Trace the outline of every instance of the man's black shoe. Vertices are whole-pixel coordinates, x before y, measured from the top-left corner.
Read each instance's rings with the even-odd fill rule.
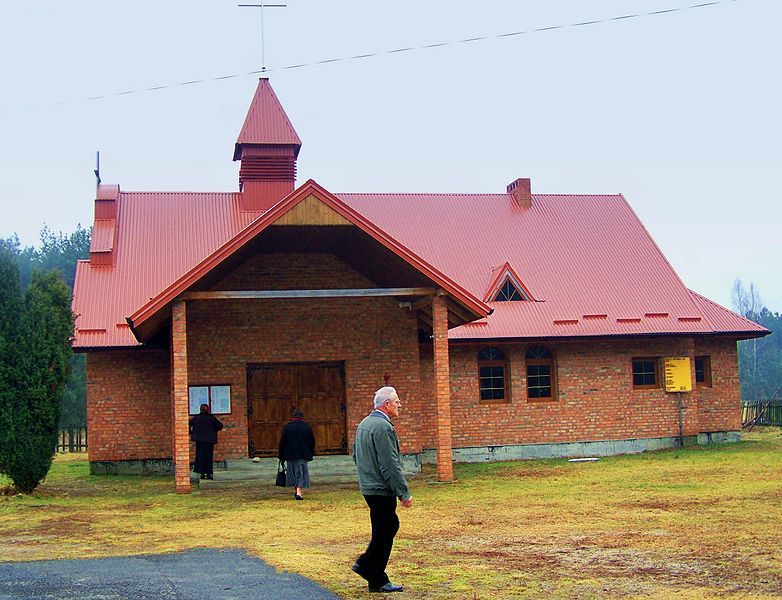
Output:
[[[351,566],[351,570],[361,577],[367,580],[369,580],[369,578],[365,572],[357,562]]]
[[[395,585],[389,582],[378,588],[368,587],[369,592],[387,593],[394,592],[401,592],[404,590],[403,586]]]

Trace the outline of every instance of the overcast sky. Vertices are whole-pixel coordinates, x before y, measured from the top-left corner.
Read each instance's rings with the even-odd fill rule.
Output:
[[[609,20],[616,17],[690,6],[698,0],[407,1],[288,0],[288,6],[265,11],[266,59],[270,81],[304,143],[298,162],[299,184],[311,177],[332,192],[501,192],[516,177],[531,177],[534,193],[623,193],[687,286],[728,307],[734,278],[756,284],[767,307],[782,312],[782,188],[779,184],[782,129],[780,76],[782,1],[740,0],[661,14]],[[92,223],[95,151],[100,149],[102,179],[129,191],[160,190],[229,191],[237,189],[238,163],[232,162],[233,147],[257,81],[261,59],[260,12],[225,1],[41,1],[4,3],[0,28],[3,92],[0,96],[0,238],[17,233],[24,244],[36,244],[42,225],[67,233]],[[319,64],[325,60],[483,36],[489,39]]]

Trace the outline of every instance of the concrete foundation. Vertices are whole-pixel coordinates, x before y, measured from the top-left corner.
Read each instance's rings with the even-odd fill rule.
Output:
[[[632,454],[679,447],[679,437],[662,437],[657,438],[542,444],[491,446],[462,448],[453,448],[453,461],[466,463],[554,458],[600,457],[624,454]],[[696,436],[684,436],[683,441],[684,446],[703,445],[713,443],[729,443],[741,441],[740,432],[734,431],[715,432],[703,433]],[[428,449],[421,454],[421,463],[432,464],[436,462],[436,450]]]
[[[718,432],[707,432],[698,434],[698,445],[705,445],[715,443],[733,443],[741,441],[741,431],[720,431]]]
[[[151,459],[116,461],[96,461],[90,462],[90,473],[94,475],[173,475],[173,461],[169,458],[164,459]],[[215,470],[226,470],[226,460],[215,461],[214,466]],[[193,466],[191,462],[191,471]]]
[[[165,459],[154,459],[111,461],[90,461],[90,474],[97,475],[171,475],[173,471],[172,461],[169,457]]]
[[[679,447],[679,437],[653,438],[563,443],[493,446],[454,448],[452,452],[454,462],[466,463],[554,458],[601,457],[624,454],[632,454]],[[171,458],[121,461],[96,461],[90,463],[90,474],[121,475],[171,475],[173,471]],[[215,470],[229,471],[221,477],[230,479],[240,477],[239,472],[250,471],[257,472],[264,471],[263,475],[273,480],[272,476],[277,464],[276,459],[263,459],[260,464],[249,461],[216,461]],[[704,445],[718,443],[733,443],[741,441],[741,432],[737,431],[702,432],[696,436],[683,437],[684,446]],[[422,464],[436,464],[436,449],[426,449],[422,453],[402,455],[403,471],[408,475],[420,472]],[[354,467],[350,456],[316,457],[316,463],[310,466],[311,470],[325,469],[324,475],[335,467],[350,472],[348,477],[353,478]]]

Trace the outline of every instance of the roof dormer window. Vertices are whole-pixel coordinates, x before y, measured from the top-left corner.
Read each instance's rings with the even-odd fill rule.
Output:
[[[491,282],[484,297],[484,302],[532,301],[536,301],[528,289],[514,270],[508,262],[492,269]]]
[[[495,301],[521,301],[525,299],[510,279],[509,277],[500,288],[494,300]]]

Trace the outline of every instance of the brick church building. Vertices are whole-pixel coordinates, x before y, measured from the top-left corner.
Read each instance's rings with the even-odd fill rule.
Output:
[[[217,460],[275,455],[279,434],[293,407],[300,407],[315,430],[319,454],[348,454],[357,423],[370,411],[373,392],[386,383],[397,387],[405,407],[397,425],[403,453],[419,461],[436,462],[441,480],[452,478],[452,460],[463,461],[631,452],[689,443],[736,439],[741,428],[736,340],[766,335],[768,331],[686,288],[621,195],[531,194],[530,179],[516,179],[501,193],[471,194],[334,193],[310,180],[296,187],[296,160],[302,143],[267,80],[261,78],[235,146],[233,159],[240,162],[238,191],[219,193],[128,192],[115,185],[98,185],[90,258],[78,263],[72,306],[77,316],[74,349],[87,354],[89,457],[94,472],[173,471],[177,491],[189,491],[189,465],[193,452],[188,439],[188,419],[204,401],[226,425],[216,449]],[[667,393],[663,365],[668,357],[688,358],[690,392]]]

